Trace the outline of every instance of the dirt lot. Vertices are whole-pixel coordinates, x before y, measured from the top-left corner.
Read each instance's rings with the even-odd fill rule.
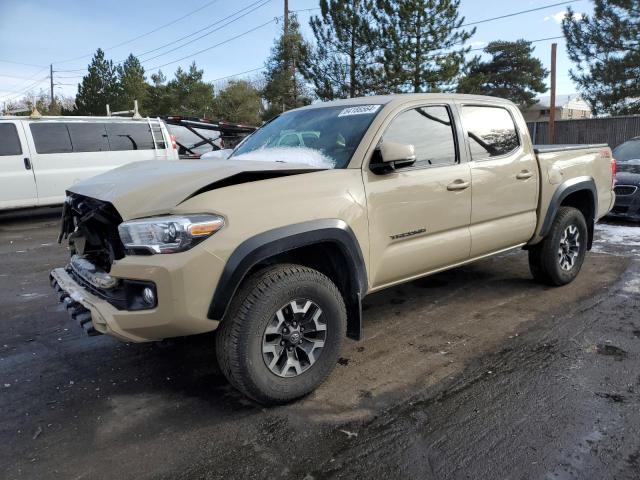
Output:
[[[608,224],[599,227],[597,241],[578,280],[558,290],[537,285],[528,274],[525,252],[518,251],[373,295],[365,301],[365,342],[348,342],[334,373],[316,393],[294,405],[264,409],[244,399],[229,386],[216,367],[212,335],[157,344],[124,344],[103,336],[89,338],[66,316],[48,284],[47,271],[66,262],[66,251],[55,243],[58,211],[47,210],[0,217],[0,412],[0,470],[3,478],[286,478],[309,479],[332,478],[550,478],[640,478],[640,227]]]

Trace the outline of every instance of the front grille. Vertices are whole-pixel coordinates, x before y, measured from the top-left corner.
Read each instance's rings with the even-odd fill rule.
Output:
[[[74,270],[71,268],[67,268],[67,273],[79,284],[87,290],[98,297],[108,302],[119,310],[125,310],[127,306],[125,288],[122,286],[112,289],[102,289],[95,286],[86,280]]]
[[[615,194],[621,196],[625,196],[632,195],[636,192],[638,187],[637,186],[621,185],[617,185],[614,189]]]

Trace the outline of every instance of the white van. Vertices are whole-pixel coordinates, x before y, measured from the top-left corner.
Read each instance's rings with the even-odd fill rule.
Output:
[[[169,133],[164,122],[158,119],[140,119],[109,117],[28,117],[0,116],[0,210],[28,207],[63,204],[67,187],[84,179],[130,162],[146,160],[178,160],[178,153],[175,142]]]

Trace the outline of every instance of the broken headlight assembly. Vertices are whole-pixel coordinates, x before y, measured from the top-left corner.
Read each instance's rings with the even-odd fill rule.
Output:
[[[218,215],[206,214],[197,214],[193,215],[184,215],[153,217],[124,222],[118,226],[119,236],[126,250],[133,253],[140,252],[159,254],[174,253],[184,251],[191,248],[212,235],[224,226],[224,218]]]

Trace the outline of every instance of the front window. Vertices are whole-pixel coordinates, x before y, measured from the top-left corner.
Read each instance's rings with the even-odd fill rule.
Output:
[[[362,138],[376,115],[381,109],[382,105],[353,105],[351,106],[323,107],[286,112],[255,132],[234,151],[230,158],[238,160],[250,160],[292,163],[305,163],[324,168],[345,168],[349,163]]]

